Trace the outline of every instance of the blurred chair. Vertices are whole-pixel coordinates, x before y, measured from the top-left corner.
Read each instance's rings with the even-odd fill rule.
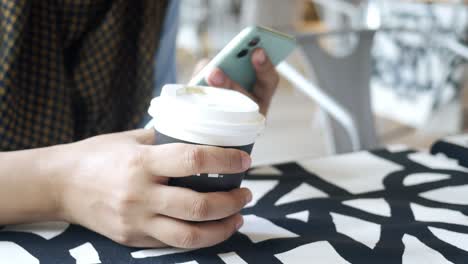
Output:
[[[327,28],[335,29],[350,28],[359,28],[364,26],[365,20],[365,15],[364,11],[368,1],[364,0],[310,0],[318,9],[321,20]]]
[[[254,25],[260,25],[275,29],[284,32],[289,32],[294,31],[295,27],[302,15],[305,0],[290,0],[286,1],[282,0],[242,0],[240,20],[243,27]]]
[[[280,74],[318,103],[325,112],[332,116],[334,120],[328,120],[326,126],[332,131],[329,131],[332,136],[332,153],[342,153],[364,149],[370,149],[378,146],[377,135],[374,122],[374,118],[371,107],[370,94],[371,60],[371,50],[375,31],[369,30],[356,30],[354,31],[342,31],[323,33],[304,34],[296,36],[299,47],[307,67],[307,73],[310,77],[315,76],[318,82],[319,88],[300,74],[292,67],[287,64],[279,64],[278,69]],[[356,43],[348,54],[337,56],[322,48],[321,40],[336,36],[341,37],[355,37]]]

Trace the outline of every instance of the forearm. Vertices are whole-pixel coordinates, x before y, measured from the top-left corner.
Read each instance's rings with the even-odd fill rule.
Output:
[[[61,174],[60,165],[60,157],[64,155],[62,146],[57,146],[53,147],[9,152],[0,152],[0,225],[50,220],[58,220],[60,217],[60,195],[59,191]]]

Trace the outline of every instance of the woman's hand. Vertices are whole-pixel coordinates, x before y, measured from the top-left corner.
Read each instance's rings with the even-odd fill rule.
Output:
[[[252,64],[256,72],[256,82],[252,93],[249,93],[237,83],[232,80],[219,68],[213,70],[210,75],[206,79],[206,81],[210,86],[221,87],[238,91],[248,96],[256,102],[259,106],[261,113],[265,115],[267,114],[271,101],[279,82],[279,76],[274,66],[262,48],[257,48],[252,55]],[[206,64],[206,60],[204,60],[195,68],[201,69],[202,64]]]
[[[154,130],[136,130],[127,132],[98,136],[75,143],[63,146],[62,168],[65,173],[58,185],[61,211],[60,215],[63,220],[82,225],[104,235],[121,244],[138,247],[159,247],[167,245],[185,248],[197,248],[210,246],[224,241],[240,228],[244,222],[239,212],[252,198],[249,189],[242,188],[227,192],[200,193],[184,188],[167,186],[168,177],[181,177],[199,173],[238,173],[248,169],[251,162],[249,155],[239,150],[184,144],[170,144],[154,146],[155,139]]]

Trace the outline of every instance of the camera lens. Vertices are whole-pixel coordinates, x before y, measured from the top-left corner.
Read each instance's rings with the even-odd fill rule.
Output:
[[[252,47],[256,45],[260,42],[260,38],[259,37],[255,37],[247,44],[251,47]]]
[[[240,51],[237,55],[238,58],[241,58],[247,55],[248,54],[248,50],[246,49],[244,49]]]

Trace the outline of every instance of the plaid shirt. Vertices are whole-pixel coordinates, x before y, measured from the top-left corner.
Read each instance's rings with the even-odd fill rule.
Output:
[[[4,151],[40,147],[75,141],[98,134],[127,130],[135,127],[144,116],[154,87],[154,59],[159,40],[159,36],[165,13],[167,1],[157,0],[138,0],[134,1],[116,0],[0,0],[0,151]]]

